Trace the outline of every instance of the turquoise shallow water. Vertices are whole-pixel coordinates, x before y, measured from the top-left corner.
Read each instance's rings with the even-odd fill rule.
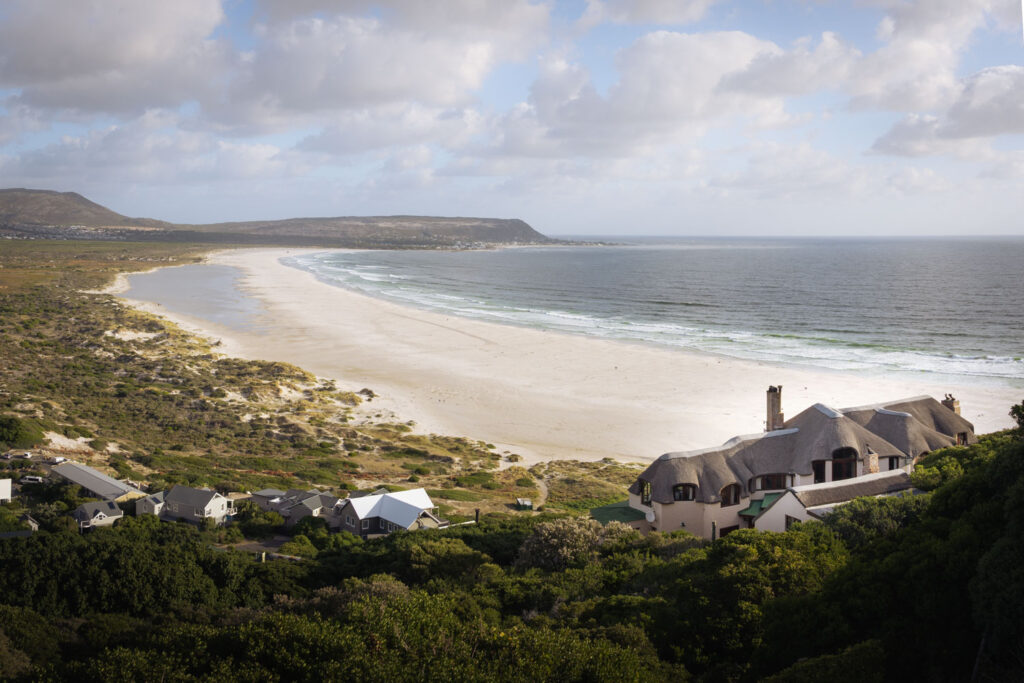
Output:
[[[624,246],[535,248],[469,252],[391,251],[313,254],[287,258],[284,263],[310,271],[326,283],[409,305],[489,321],[722,354],[741,358],[850,371],[936,375],[973,383],[1024,386],[1024,286],[1021,281],[1024,240],[803,240],[701,239],[697,240],[641,240]]]

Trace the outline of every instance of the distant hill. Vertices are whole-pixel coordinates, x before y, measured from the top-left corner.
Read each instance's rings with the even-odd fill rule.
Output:
[[[11,189],[0,189],[0,225],[80,226],[89,227],[135,227],[168,229],[174,227],[170,223],[151,219],[126,217],[91,201],[77,193],[15,188]]]
[[[86,239],[205,242],[210,243],[273,244],[304,246],[400,247],[449,246],[471,246],[475,244],[514,244],[554,242],[520,219],[402,216],[298,218],[281,220],[237,222],[194,225],[179,225],[153,219],[126,217],[91,201],[77,193],[22,189],[0,189],[0,236],[33,239]]]

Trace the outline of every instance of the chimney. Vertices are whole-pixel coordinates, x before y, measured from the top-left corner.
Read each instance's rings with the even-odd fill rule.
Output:
[[[864,466],[865,474],[879,473],[879,463],[878,454],[873,451],[869,444],[866,444],[866,453],[864,459]]]
[[[960,407],[960,402],[954,397],[950,394],[947,393],[943,401],[941,401],[942,405],[953,411],[955,414],[959,415],[961,414]]]
[[[767,410],[766,431],[771,431],[778,430],[783,428],[784,418],[781,407],[782,384],[777,386],[770,386],[767,391]]]

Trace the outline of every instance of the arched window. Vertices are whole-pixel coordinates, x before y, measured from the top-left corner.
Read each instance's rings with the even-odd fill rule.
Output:
[[[720,493],[721,497],[721,506],[725,507],[739,504],[741,490],[739,484],[730,484],[723,488]]]
[[[696,497],[697,487],[692,484],[676,484],[672,490],[674,501],[693,501]]]
[[[641,502],[644,505],[651,505],[651,483],[642,479],[637,483],[639,483]]]
[[[832,456],[832,481],[837,481],[856,477],[857,473],[857,460],[858,454],[855,448],[849,447],[842,447],[833,451]]]

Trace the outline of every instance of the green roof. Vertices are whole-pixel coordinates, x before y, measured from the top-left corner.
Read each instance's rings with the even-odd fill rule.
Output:
[[[618,502],[596,508],[590,510],[590,516],[605,526],[610,522],[615,521],[626,523],[633,522],[645,519],[644,513],[629,506],[628,499]]]
[[[738,512],[740,516],[758,517],[762,511],[769,507],[779,498],[785,494],[781,493],[768,493],[761,499],[751,501],[747,508]]]

